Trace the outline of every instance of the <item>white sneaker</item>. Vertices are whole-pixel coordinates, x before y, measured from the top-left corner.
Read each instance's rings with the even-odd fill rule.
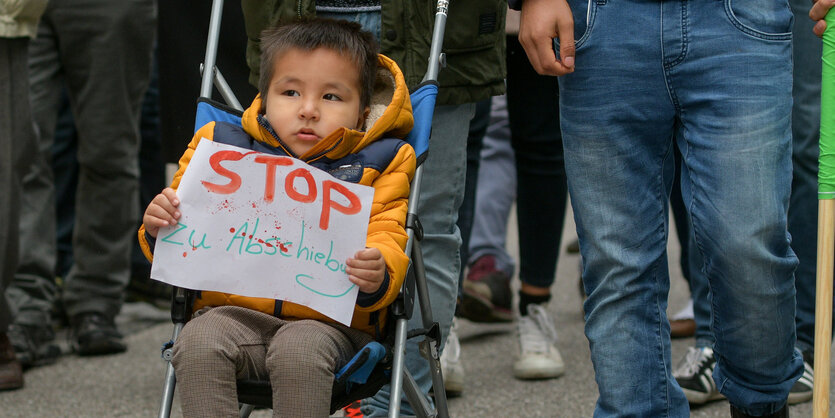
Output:
[[[459,340],[457,334],[457,318],[453,318],[453,322],[440,358],[443,379],[446,392],[448,396],[458,396],[462,393],[464,388],[465,374],[463,366],[460,360],[461,349]]]
[[[528,315],[519,317],[517,321],[517,327],[520,346],[520,354],[514,365],[514,376],[519,379],[541,379],[558,377],[564,373],[564,362],[558,350],[554,345],[557,339],[557,333],[552,319],[543,305],[530,304],[528,308]]]

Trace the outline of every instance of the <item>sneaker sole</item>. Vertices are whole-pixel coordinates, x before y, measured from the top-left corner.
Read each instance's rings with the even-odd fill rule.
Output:
[[[505,323],[514,321],[514,314],[508,309],[501,308],[497,307],[488,300],[478,295],[471,294],[465,289],[463,295],[463,308],[461,316],[473,322],[488,323],[496,323],[498,322]]]
[[[787,402],[789,405],[793,405],[810,401],[813,397],[813,392],[807,393],[790,393]]]
[[[447,378],[444,381],[444,388],[447,396],[452,397],[456,397],[461,396],[464,390],[465,385],[463,380],[455,379],[451,380]]]
[[[564,374],[564,367],[547,368],[525,369],[518,369],[514,366],[514,377],[521,380],[530,380],[551,379],[559,377]]]

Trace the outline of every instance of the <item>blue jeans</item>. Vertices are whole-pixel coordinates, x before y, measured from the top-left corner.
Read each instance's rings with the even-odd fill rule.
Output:
[[[796,331],[797,335],[796,347],[801,351],[813,351],[814,345],[817,241],[817,203],[818,147],[820,120],[820,94],[822,41],[811,32],[814,22],[808,19],[809,2],[805,0],[789,0],[796,17],[793,32],[793,60],[792,155],[793,169],[792,188],[788,216],[788,230],[792,237],[791,245],[800,262],[795,273],[795,282],[797,293]],[[694,302],[697,346],[712,346],[712,336],[709,329],[709,315],[710,305],[707,295],[707,280],[691,280],[691,291]]]
[[[796,272],[797,304],[796,329],[797,335],[797,348],[804,352],[814,350],[817,241],[817,188],[820,116],[821,63],[822,41],[812,33],[813,22],[808,17],[810,2],[806,0],[791,0],[791,5],[796,17],[794,29],[794,73],[792,127],[793,148],[792,157],[794,167],[791,198],[788,216],[788,229],[792,237],[792,247],[800,262]]]
[[[693,221],[695,243],[704,259],[704,271],[711,288],[712,326],[718,363],[713,376],[720,390],[735,407],[750,415],[764,415],[784,407],[789,390],[802,371],[802,361],[794,349],[795,290],[793,273],[798,261],[790,247],[786,226],[791,177],[791,40],[792,14],[786,1],[768,0],[693,2],[570,1],[575,18],[576,70],[560,80],[560,104],[567,177],[584,263],[586,333],[600,393],[594,416],[688,416],[688,404],[671,373],[669,327],[665,312],[669,287],[666,247],[668,233],[667,202],[672,182],[672,147],[678,146],[683,156],[682,196]]]
[[[510,210],[516,198],[516,168],[513,150],[510,140],[510,128],[507,109],[506,96],[492,97],[489,127],[483,141],[475,201],[476,207],[470,241],[468,264],[474,263],[478,258],[489,255],[495,257],[495,267],[509,276],[513,276],[516,268],[515,261],[506,249],[507,224]]]
[[[463,200],[465,181],[467,140],[470,120],[474,117],[475,103],[459,105],[436,106],[432,124],[432,132],[428,157],[423,164],[423,185],[420,192],[418,213],[424,230],[422,245],[433,318],[440,325],[443,342],[449,333],[454,312],[458,290],[458,280],[461,263],[459,251],[461,244],[460,232],[456,224],[459,209]],[[405,365],[417,382],[422,393],[427,394],[432,384],[428,362],[418,353],[418,338],[407,341]],[[367,30],[375,34],[379,41],[380,12],[366,12],[362,13],[318,13],[318,15],[358,22]],[[390,388],[387,384],[375,396],[362,400],[362,413],[368,417],[388,416]],[[419,308],[416,304],[408,329],[423,328]],[[414,414],[404,396],[400,414],[409,415]]]
[[[376,11],[356,12],[349,12],[345,13],[326,11],[317,11],[316,13],[318,17],[323,17],[328,18],[345,20],[355,22],[359,24],[367,31],[374,35],[376,40],[380,43],[381,37],[380,29],[381,25],[381,12],[377,9]]]
[[[444,342],[449,332],[454,312],[458,286],[457,282],[461,261],[459,256],[460,234],[456,225],[457,211],[461,204],[464,190],[466,161],[466,145],[469,123],[476,105],[472,104],[436,106],[428,157],[425,161],[418,213],[424,229],[424,237],[422,244],[433,317],[440,324]],[[418,352],[419,337],[407,341],[405,365],[417,382],[423,394],[427,394],[432,383],[428,363]],[[391,388],[387,384],[374,397],[363,400],[362,413],[368,417],[387,416]],[[408,329],[422,328],[419,308],[415,304],[415,308]],[[404,395],[400,414],[414,415]]]
[[[680,245],[680,265],[684,277],[688,282],[690,292],[693,303],[694,320],[696,324],[695,339],[695,347],[713,347],[713,336],[710,326],[709,284],[704,274],[703,261],[697,247],[691,225],[691,220],[684,203],[681,190],[681,180],[682,158],[679,150],[675,148],[673,154],[675,165],[675,169],[670,199],[670,204],[673,216],[674,222]]]

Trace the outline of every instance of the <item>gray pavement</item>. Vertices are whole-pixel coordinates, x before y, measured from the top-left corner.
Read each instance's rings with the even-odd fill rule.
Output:
[[[566,363],[566,374],[557,379],[542,381],[519,381],[512,378],[512,366],[516,345],[513,324],[485,325],[462,321],[460,328],[463,361],[467,377],[467,385],[462,397],[450,399],[451,414],[456,417],[591,417],[597,395],[587,342],[583,333],[583,318],[578,283],[579,256],[565,253],[563,248],[553,289],[554,298],[549,307],[559,332],[558,346]],[[25,374],[26,386],[22,390],[0,393],[0,417],[143,417],[156,416],[162,389],[164,364],[159,355],[160,345],[169,339],[172,328],[167,313],[144,303],[127,304],[118,318],[119,327],[127,334],[128,352],[119,355],[82,358],[68,353],[55,364],[30,370]],[[678,268],[676,239],[672,236],[670,249],[671,288],[670,313],[684,306],[689,295]],[[729,417],[727,401],[719,401],[692,410],[692,417]],[[673,341],[673,359],[676,363],[692,343],[692,339]],[[811,417],[811,403],[791,407],[792,417]],[[574,236],[574,226],[569,215],[562,247]],[[509,247],[516,248],[515,233],[511,232]],[[258,411],[253,416],[271,416],[265,411]],[[175,400],[174,416],[181,416]]]

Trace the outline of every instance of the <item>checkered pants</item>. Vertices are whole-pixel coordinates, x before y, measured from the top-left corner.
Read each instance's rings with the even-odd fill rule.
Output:
[[[273,391],[273,409],[275,417],[328,417],[334,373],[347,363],[372,337],[366,333],[340,325],[311,320],[286,321],[267,314],[236,306],[215,307],[188,322],[174,345],[172,363],[175,369],[184,417],[239,417],[235,379],[270,379]]]

